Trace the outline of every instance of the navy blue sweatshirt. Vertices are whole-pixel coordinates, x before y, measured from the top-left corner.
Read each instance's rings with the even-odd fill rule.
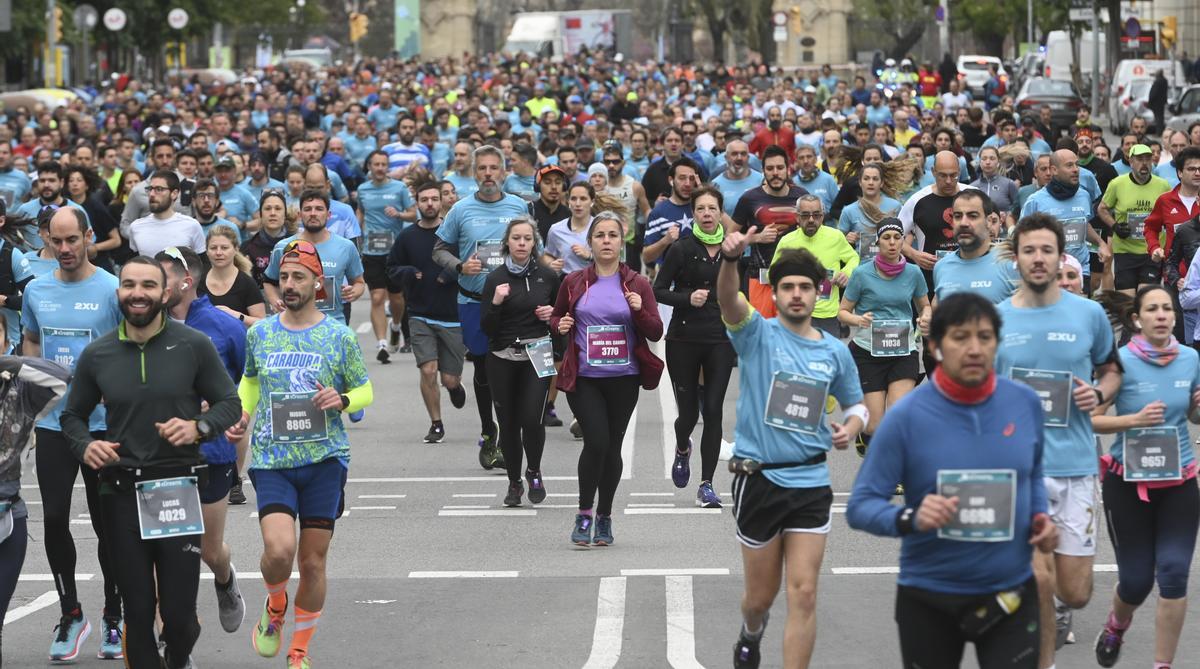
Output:
[[[925,495],[936,492],[938,470],[990,469],[1014,469],[1017,475],[1013,540],[1000,542],[968,542],[938,538],[937,531],[916,532],[903,536],[898,584],[941,593],[972,595],[998,592],[1023,583],[1032,576],[1031,520],[1035,514],[1046,512],[1047,503],[1042,470],[1043,438],[1043,412],[1035,392],[1023,384],[999,377],[994,394],[979,404],[968,405],[949,400],[932,382],[922,384],[888,411],[873,437],[865,460],[858,474],[846,509],[849,526],[881,536],[899,536],[897,520],[903,509],[891,502],[897,481],[905,487],[905,506],[917,510]]]
[[[386,267],[389,277],[402,286],[409,315],[449,323],[459,323],[457,304],[457,275],[433,261],[433,249],[438,228],[426,229],[415,223],[408,226],[401,232],[388,255]],[[422,276],[416,279],[419,272]]]

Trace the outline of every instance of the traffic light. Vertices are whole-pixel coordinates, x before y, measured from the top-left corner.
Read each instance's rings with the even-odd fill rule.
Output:
[[[55,5],[53,9],[52,18],[52,30],[55,42],[63,42],[62,19],[63,11],[61,7]]]
[[[800,6],[793,6],[789,8],[790,22],[790,29],[793,35],[797,35],[803,32],[803,19]]]
[[[1174,45],[1177,39],[1177,16],[1171,15],[1163,18],[1158,22],[1160,26],[1160,38],[1162,46],[1166,49],[1171,49]]]
[[[369,25],[369,20],[366,14],[360,13],[351,13],[350,18],[350,38],[351,42],[358,42],[367,34]]]

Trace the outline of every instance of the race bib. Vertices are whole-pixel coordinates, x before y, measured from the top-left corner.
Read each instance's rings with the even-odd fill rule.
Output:
[[[317,408],[311,401],[317,391],[271,393],[271,414],[272,440],[279,443],[295,443],[328,440],[328,429],[326,412]]]
[[[386,253],[390,251],[394,243],[394,233],[391,231],[376,231],[367,233],[367,250],[373,253]]]
[[[826,381],[790,372],[776,371],[773,377],[767,400],[764,421],[767,425],[775,428],[814,435],[818,433],[824,411],[828,385]]]
[[[990,542],[1009,541],[1014,538],[1014,522],[1016,479],[1016,471],[1009,469],[993,470],[939,470],[937,474],[937,495],[958,498],[958,510],[953,519],[938,531],[938,538],[959,541]]]
[[[197,477],[177,477],[166,479],[136,482],[136,493],[140,531],[143,541],[171,537],[203,534],[204,528]]]
[[[762,268],[758,270],[758,282],[763,285],[769,285],[770,281],[769,276],[769,268]]]
[[[827,300],[831,298],[833,286],[832,280],[834,275],[834,271],[830,269],[826,269],[826,278],[821,283],[818,291],[819,293],[818,300]]]
[[[489,273],[503,264],[504,260],[502,252],[502,240],[496,239],[492,240],[481,240],[476,243],[475,252],[483,266],[482,271],[485,274]]]
[[[1132,239],[1145,239],[1145,223],[1148,213],[1129,213],[1127,216],[1127,223],[1130,229]]]
[[[1062,221],[1066,248],[1078,248],[1083,246],[1086,242],[1087,220],[1080,218],[1066,219]]]
[[[79,356],[87,345],[91,342],[92,334],[90,329],[42,327],[41,332],[42,350],[43,358],[51,360],[72,370]]]
[[[1161,426],[1129,430],[1125,433],[1123,457],[1124,463],[1124,481],[1161,481],[1180,480],[1182,476],[1179,437],[1177,426]]]
[[[1030,387],[1037,393],[1045,415],[1044,426],[1049,427],[1067,427],[1069,423],[1070,405],[1072,398],[1073,377],[1071,372],[1033,369],[1013,367],[1010,376],[1012,380],[1019,381]]]
[[[879,253],[878,235],[876,232],[866,233],[860,233],[858,241],[858,249],[862,262],[872,261]]]
[[[621,325],[593,325],[586,328],[586,340],[587,346],[586,357],[587,363],[591,366],[616,366],[629,364],[629,346],[626,328]]]
[[[325,299],[316,300],[315,304],[319,311],[333,311],[337,305],[337,295],[338,287],[335,283],[336,279],[332,276],[325,275],[322,280],[323,284],[323,288],[326,295]]]
[[[556,375],[553,346],[551,339],[547,337],[525,345],[525,350],[530,361],[534,368],[538,378],[544,378]]]
[[[880,320],[871,322],[871,354],[875,357],[891,357],[908,355],[911,349],[912,325],[910,321],[904,320]]]

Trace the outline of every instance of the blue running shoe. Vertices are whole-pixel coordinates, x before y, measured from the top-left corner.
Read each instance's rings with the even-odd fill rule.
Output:
[[[711,482],[704,481],[699,485],[696,497],[696,505],[702,508],[714,508],[718,509],[722,508],[722,501],[718,495],[714,491]]]
[[[348,417],[352,423],[357,423],[363,420],[365,416],[365,409],[360,409],[360,410],[350,413]]]
[[[591,543],[593,524],[593,519],[591,515],[587,514],[577,514],[575,518],[575,523],[574,528],[571,534],[571,540],[574,544],[582,546],[589,546]]]
[[[612,521],[611,516],[597,515],[595,523],[595,530],[592,543],[597,546],[608,546],[614,544],[614,539],[612,533]]]
[[[123,627],[121,618],[113,618],[105,616],[103,620],[104,627],[102,634],[101,645],[96,657],[100,659],[124,659],[122,640],[123,636]]]
[[[55,628],[55,634],[49,652],[49,660],[62,662],[75,660],[79,655],[81,646],[90,634],[91,626],[87,619],[80,612],[75,615],[65,615],[60,618],[60,622]]]
[[[688,449],[682,453],[676,450],[674,461],[672,467],[672,479],[675,486],[682,489],[687,486],[690,479],[690,455],[692,451],[692,440],[689,439]]]

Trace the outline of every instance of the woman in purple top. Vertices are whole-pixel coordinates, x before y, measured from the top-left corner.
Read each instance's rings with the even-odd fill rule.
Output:
[[[601,212],[592,223],[587,236],[594,264],[565,276],[549,325],[569,340],[558,381],[583,432],[584,445],[578,464],[580,503],[571,540],[578,545],[606,546],[613,543],[611,520],[612,504],[622,471],[621,447],[625,431],[638,399],[639,387],[656,388],[664,365],[650,350],[646,340],[660,340],[664,330],[650,282],[619,261],[624,239],[623,224],[617,216]],[[593,515],[593,503],[598,490],[600,499]]]

